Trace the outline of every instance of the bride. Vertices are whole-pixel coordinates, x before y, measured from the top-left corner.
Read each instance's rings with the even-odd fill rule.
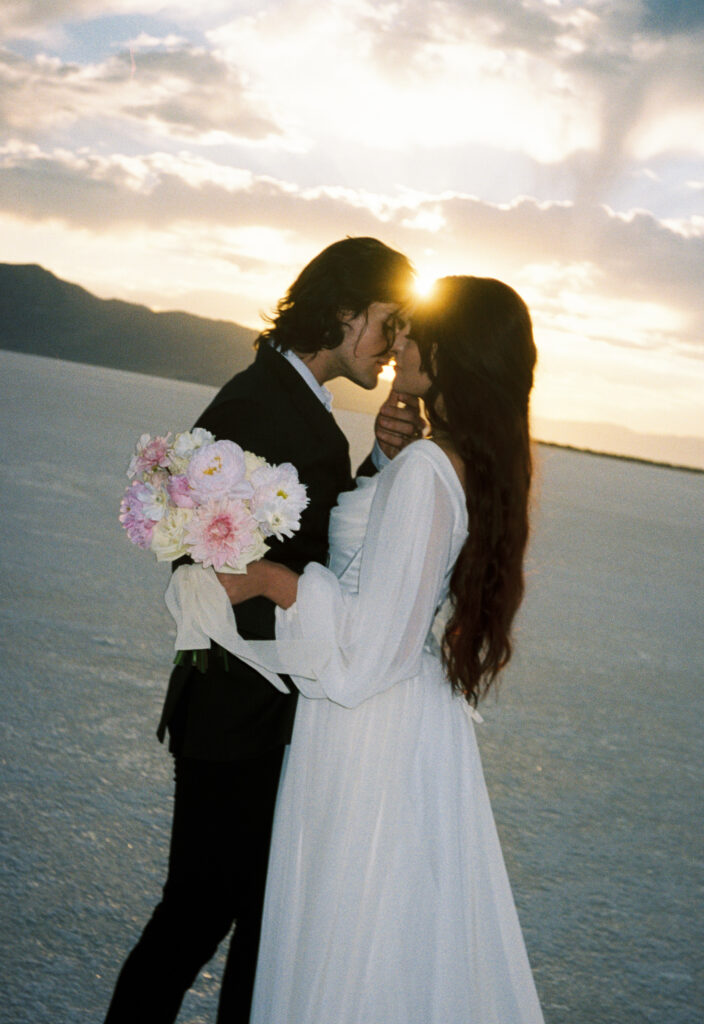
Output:
[[[447,277],[415,312],[410,329],[395,344],[397,390],[424,398],[432,435],[411,445],[382,472],[341,497],[330,522],[330,568],[311,563],[301,576],[267,559],[250,566],[246,576],[220,576],[233,603],[261,594],[277,603],[277,641],[260,645],[262,662],[291,668],[302,695],[278,800],[252,1016],[254,1024],[537,1024],[542,1017],[494,824],[473,729],[477,705],[511,655],[510,627],[522,597],[530,476],[528,409],[535,355],[529,312],[515,291],[493,278]]]

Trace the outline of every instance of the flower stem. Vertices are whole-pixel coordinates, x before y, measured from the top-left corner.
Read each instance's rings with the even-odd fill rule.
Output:
[[[208,663],[208,650],[195,650],[189,651],[179,650],[174,659],[174,664],[178,666],[185,666],[190,664],[203,674],[207,671]]]

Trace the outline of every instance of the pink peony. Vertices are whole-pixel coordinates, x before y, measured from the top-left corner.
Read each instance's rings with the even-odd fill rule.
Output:
[[[160,468],[167,468],[170,462],[168,451],[170,433],[163,437],[158,436],[152,439],[149,434],[142,434],[137,444],[135,453],[130,462],[127,473],[130,477]]]
[[[222,440],[199,448],[191,458],[186,473],[187,480],[192,490],[196,503],[204,503],[214,499],[245,499],[251,496],[252,488],[246,479],[246,466],[244,453],[240,446],[229,440]]]
[[[126,490],[121,502],[119,520],[126,531],[131,542],[141,548],[146,549],[150,547],[154,525],[153,521],[146,516],[144,509],[144,502],[149,500],[151,496],[149,489],[140,482],[134,482]]]
[[[196,504],[191,488],[185,475],[177,475],[169,478],[166,485],[169,497],[172,503],[176,506],[182,508],[194,508]]]
[[[255,545],[258,539],[258,532],[255,523],[241,501],[224,499],[211,502],[196,509],[186,531],[185,538],[191,558],[207,567],[212,565],[218,572],[226,565],[233,568],[244,569],[243,555]]]

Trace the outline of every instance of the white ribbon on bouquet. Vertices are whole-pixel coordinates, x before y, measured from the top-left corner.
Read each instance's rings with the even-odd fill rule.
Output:
[[[165,594],[165,602],[176,623],[177,630],[175,650],[208,650],[213,640],[224,649],[255,669],[280,692],[289,693],[291,689],[280,679],[280,674],[294,674],[311,678],[310,658],[304,649],[297,650],[295,645],[287,645],[285,663],[281,658],[275,641],[247,641],[238,634],[234,613],[227,594],[217,577],[212,567],[206,568],[199,564],[179,566],[172,575]]]

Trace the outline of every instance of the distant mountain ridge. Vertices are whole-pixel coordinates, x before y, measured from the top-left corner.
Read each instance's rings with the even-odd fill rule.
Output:
[[[37,264],[4,264],[0,265],[0,348],[216,386],[220,385],[251,362],[256,331],[228,321],[213,320],[182,312],[154,312],[145,306],[113,299],[101,300],[78,285],[64,281]]]
[[[232,322],[206,318],[183,312],[154,312],[146,306],[117,300],[101,300],[80,286],[62,280],[37,264],[0,264],[0,349],[117,369],[219,387],[251,362],[257,332]],[[680,437],[640,434],[614,424],[568,422],[535,417],[533,424],[534,437],[548,444],[600,454],[704,471],[704,440],[700,437]],[[363,390],[341,377],[328,383],[337,408],[375,415],[390,386],[385,380],[372,391]]]

